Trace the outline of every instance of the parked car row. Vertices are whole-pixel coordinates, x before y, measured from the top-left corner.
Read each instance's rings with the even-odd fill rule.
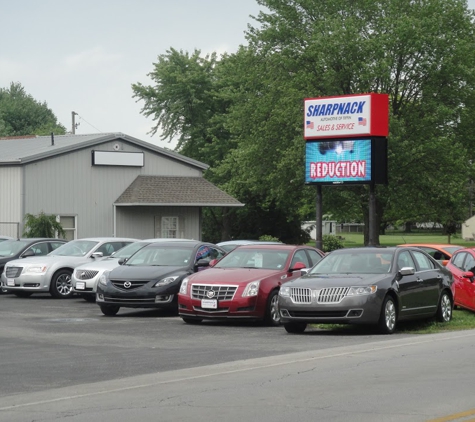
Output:
[[[11,239],[0,243],[0,259],[5,259],[1,280],[3,290],[21,297],[41,292],[48,292],[55,297],[63,299],[77,293],[89,302],[95,301],[105,316],[115,316],[121,308],[155,308],[170,309],[178,313],[185,323],[198,324],[205,320],[245,319],[259,321],[271,326],[283,325],[288,333],[302,333],[309,324],[363,324],[376,326],[381,333],[392,334],[400,321],[434,317],[443,322],[451,321],[453,305],[475,310],[475,250],[458,247],[452,249],[453,255],[447,265],[421,246],[402,246],[383,248],[344,248],[326,255],[315,247],[290,245],[273,242],[238,241],[231,251],[212,243],[183,239],[88,238],[68,242],[57,239]]]

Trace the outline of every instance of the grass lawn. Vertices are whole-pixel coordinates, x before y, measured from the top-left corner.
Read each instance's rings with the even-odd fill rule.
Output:
[[[427,233],[415,233],[393,232],[379,236],[381,246],[393,246],[406,243],[415,243],[448,244],[448,236],[439,234]],[[344,247],[360,247],[364,245],[364,237],[363,233],[342,233]],[[467,247],[475,246],[475,241],[466,241],[461,238],[459,234],[455,236],[451,236],[451,244]]]

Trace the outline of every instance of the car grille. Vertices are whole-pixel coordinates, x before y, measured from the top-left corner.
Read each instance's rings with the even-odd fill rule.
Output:
[[[237,289],[237,286],[227,285],[206,285],[192,284],[192,299],[209,299],[210,297],[215,298],[218,300],[232,300]],[[211,296],[207,293],[211,291],[215,293]]]
[[[149,303],[151,304],[155,303],[155,299],[153,298],[140,298],[136,299],[132,298],[124,298],[108,297],[104,296],[104,302],[125,303],[129,303],[134,304],[132,303],[141,304],[145,304]]]
[[[291,300],[295,303],[311,303],[312,298],[311,297],[312,294],[311,289],[307,288],[292,287],[290,290],[290,294]]]
[[[300,311],[288,310],[288,312],[291,317],[310,318],[343,318],[347,315],[348,311],[347,310],[339,311]]]
[[[75,277],[79,280],[88,280],[94,278],[98,273],[98,271],[88,270],[77,270],[75,273]]]
[[[5,274],[7,278],[14,278],[19,277],[22,271],[23,267],[7,267],[5,271]]]
[[[337,288],[325,288],[320,290],[318,294],[317,302],[326,304],[337,303],[341,302],[347,295],[350,289],[349,287],[339,287]]]
[[[112,285],[113,285],[117,288],[124,291],[129,291],[141,288],[142,287],[150,281],[150,280],[129,281],[127,280],[111,280]],[[131,283],[129,287],[126,287],[123,285],[127,283]]]

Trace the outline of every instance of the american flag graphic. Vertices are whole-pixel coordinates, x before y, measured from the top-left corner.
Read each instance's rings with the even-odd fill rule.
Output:
[[[312,121],[306,121],[306,128],[309,129],[314,129],[314,122]]]
[[[367,122],[367,119],[362,117],[358,117],[358,125],[366,126]]]

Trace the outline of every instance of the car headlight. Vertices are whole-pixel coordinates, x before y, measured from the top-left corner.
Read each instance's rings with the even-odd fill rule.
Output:
[[[99,280],[99,284],[106,286],[109,278],[109,271],[104,271],[104,273],[100,276]]]
[[[255,281],[248,283],[242,295],[242,297],[246,297],[257,296],[258,294],[260,282],[260,279],[259,281]]]
[[[280,289],[279,294],[280,296],[285,297],[290,297],[290,287],[288,286],[282,286]]]
[[[189,283],[189,279],[187,276],[182,282],[180,287],[179,294],[181,294],[186,295],[187,291],[188,281]]]
[[[369,286],[355,286],[351,287],[348,293],[348,296],[352,296],[367,295],[376,293],[377,289],[377,285],[373,285]]]
[[[179,276],[174,276],[170,277],[167,277],[158,281],[158,282],[154,284],[154,287],[158,287],[167,285],[175,281]]]
[[[45,265],[33,265],[26,268],[25,269],[24,273],[27,274],[29,273],[34,274],[42,274],[46,272],[47,268],[47,266]]]

